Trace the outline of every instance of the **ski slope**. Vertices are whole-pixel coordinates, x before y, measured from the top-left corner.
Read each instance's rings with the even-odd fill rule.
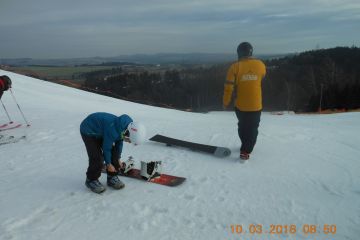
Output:
[[[239,163],[239,140],[237,135],[235,114],[231,112],[191,113],[148,106],[102,96],[0,70],[0,75],[7,74],[13,80],[13,92],[31,126],[7,132],[7,134],[27,134],[27,139],[14,144],[0,145],[0,240],[30,240],[49,239],[53,240],[142,239],[156,240],[189,239],[360,239],[360,113],[352,113],[325,115],[301,115],[287,114],[280,116],[263,113],[259,131],[258,142],[248,164]],[[231,157],[217,158],[213,156],[148,141],[140,146],[124,144],[123,159],[133,156],[139,168],[141,161],[163,161],[163,173],[187,177],[186,181],[180,186],[173,188],[126,178],[120,178],[127,186],[119,191],[109,189],[100,195],[90,192],[84,185],[87,160],[85,148],[79,133],[80,122],[89,114],[98,111],[108,112],[118,115],[127,113],[135,120],[143,122],[147,128],[148,137],[159,134],[196,142],[227,147],[232,150]],[[5,92],[2,99],[13,119],[18,122],[24,122],[9,92]],[[323,231],[327,224],[336,227],[336,234],[327,234]],[[296,226],[296,234],[286,234],[285,228],[291,225]],[[317,233],[303,234],[307,227],[315,225]],[[232,226],[241,225],[244,231],[239,234],[233,232]],[[262,229],[262,233],[250,234],[252,225]],[[0,124],[8,121],[3,110],[0,111]],[[272,226],[277,227],[277,234],[270,234]],[[104,174],[99,181],[107,183]]]

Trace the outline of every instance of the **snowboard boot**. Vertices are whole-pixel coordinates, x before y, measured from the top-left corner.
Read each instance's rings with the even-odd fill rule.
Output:
[[[92,191],[99,194],[105,191],[106,190],[104,186],[97,180],[92,180],[86,179],[85,185]]]
[[[161,175],[161,161],[153,161],[146,163],[148,162],[141,161],[141,167],[140,174],[143,179],[149,181],[154,178],[162,176]]]
[[[120,162],[120,171],[121,171],[126,174],[127,173],[133,169],[134,167],[134,161],[132,157],[130,155],[129,159],[123,162]]]
[[[107,185],[115,189],[120,189],[125,187],[125,184],[121,181],[117,175],[111,176],[112,175],[108,175],[107,178]]]
[[[241,151],[240,155],[241,163],[244,163],[248,161],[250,157],[250,154],[244,151]]]

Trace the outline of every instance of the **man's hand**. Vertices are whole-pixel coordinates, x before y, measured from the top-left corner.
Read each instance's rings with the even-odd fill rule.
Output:
[[[116,172],[116,171],[115,167],[111,164],[107,164],[107,171],[110,172]]]

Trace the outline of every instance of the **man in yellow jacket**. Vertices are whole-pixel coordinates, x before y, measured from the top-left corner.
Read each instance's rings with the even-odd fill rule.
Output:
[[[262,61],[252,57],[253,48],[249,42],[243,42],[237,47],[238,61],[232,64],[228,70],[226,80],[224,87],[223,104],[224,108],[227,108],[231,101],[234,88],[236,92],[235,107],[235,112],[238,119],[238,134],[241,140],[240,157],[243,160],[248,160],[256,142],[262,107],[262,92],[261,85],[266,73],[266,67]]]

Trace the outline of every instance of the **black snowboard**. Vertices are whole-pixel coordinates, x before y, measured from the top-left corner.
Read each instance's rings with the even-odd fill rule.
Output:
[[[173,146],[171,145],[178,146],[188,148],[195,151],[199,151],[204,152],[215,155],[215,156],[220,157],[225,157],[230,155],[231,154],[231,150],[227,148],[223,147],[214,146],[196,143],[172,138],[161,135],[156,135],[149,139],[152,141],[163,143],[167,145],[168,146]]]

